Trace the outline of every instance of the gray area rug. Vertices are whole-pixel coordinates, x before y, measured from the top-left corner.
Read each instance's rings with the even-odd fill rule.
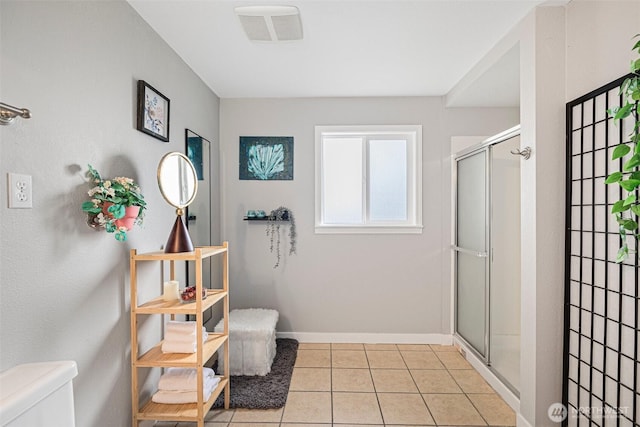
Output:
[[[294,339],[281,338],[276,340],[276,352],[270,373],[265,376],[231,376],[230,383],[230,408],[267,409],[280,408],[285,405],[289,389],[292,374],[297,354],[298,341]],[[224,408],[224,393],[221,393],[212,408]]]

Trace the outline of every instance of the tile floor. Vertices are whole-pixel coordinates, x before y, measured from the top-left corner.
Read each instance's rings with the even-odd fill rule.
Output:
[[[207,417],[206,427],[328,427],[335,425],[342,427],[369,427],[385,425],[406,426],[516,426],[515,413],[453,347],[434,345],[377,344],[314,344],[300,343],[286,405],[282,408],[271,410],[248,410],[244,409],[211,411]],[[192,427],[194,423],[164,423],[156,423],[156,427]]]

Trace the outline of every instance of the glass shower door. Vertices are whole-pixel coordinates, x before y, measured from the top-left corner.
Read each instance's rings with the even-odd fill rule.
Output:
[[[488,343],[487,324],[488,267],[487,263],[488,229],[488,213],[487,163],[488,149],[483,150],[457,160],[456,242],[454,246],[456,269],[456,315],[455,324],[457,334],[476,350],[478,354],[486,360]]]
[[[520,321],[521,265],[520,252],[521,248],[520,229],[520,156],[513,155],[510,151],[520,149],[520,136],[515,136],[492,146],[491,151],[491,246],[490,315],[490,353],[489,362],[492,369],[515,391],[519,391],[520,367]]]

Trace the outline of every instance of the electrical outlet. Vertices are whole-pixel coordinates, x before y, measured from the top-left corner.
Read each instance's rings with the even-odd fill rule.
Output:
[[[8,208],[32,208],[32,177],[28,175],[13,173],[8,173]]]

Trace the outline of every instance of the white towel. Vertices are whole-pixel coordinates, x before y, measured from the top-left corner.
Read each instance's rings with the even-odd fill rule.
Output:
[[[159,380],[158,387],[159,390],[175,391],[195,391],[197,388],[197,369],[193,368],[168,368]],[[207,380],[215,377],[215,373],[213,369],[205,367],[203,369],[203,384],[206,384]]]
[[[173,331],[185,334],[190,334],[195,335],[196,331],[196,321],[168,321],[166,325],[166,331]]]
[[[197,403],[197,391],[180,391],[158,390],[152,397],[152,401],[156,403],[169,404]],[[220,381],[220,377],[215,377],[205,382],[203,393],[204,401],[208,401],[214,389],[216,388]]]
[[[195,342],[196,337],[196,333],[184,333],[180,331],[171,330],[167,330],[164,335],[164,339],[167,341],[180,342]],[[206,327],[202,327],[203,337],[207,332],[205,328]]]
[[[161,349],[162,353],[195,353],[197,350],[197,346],[196,339],[194,336],[193,340],[182,342],[169,341],[165,340],[162,342]],[[203,342],[207,342],[206,341],[208,337],[208,333],[203,333]]]

